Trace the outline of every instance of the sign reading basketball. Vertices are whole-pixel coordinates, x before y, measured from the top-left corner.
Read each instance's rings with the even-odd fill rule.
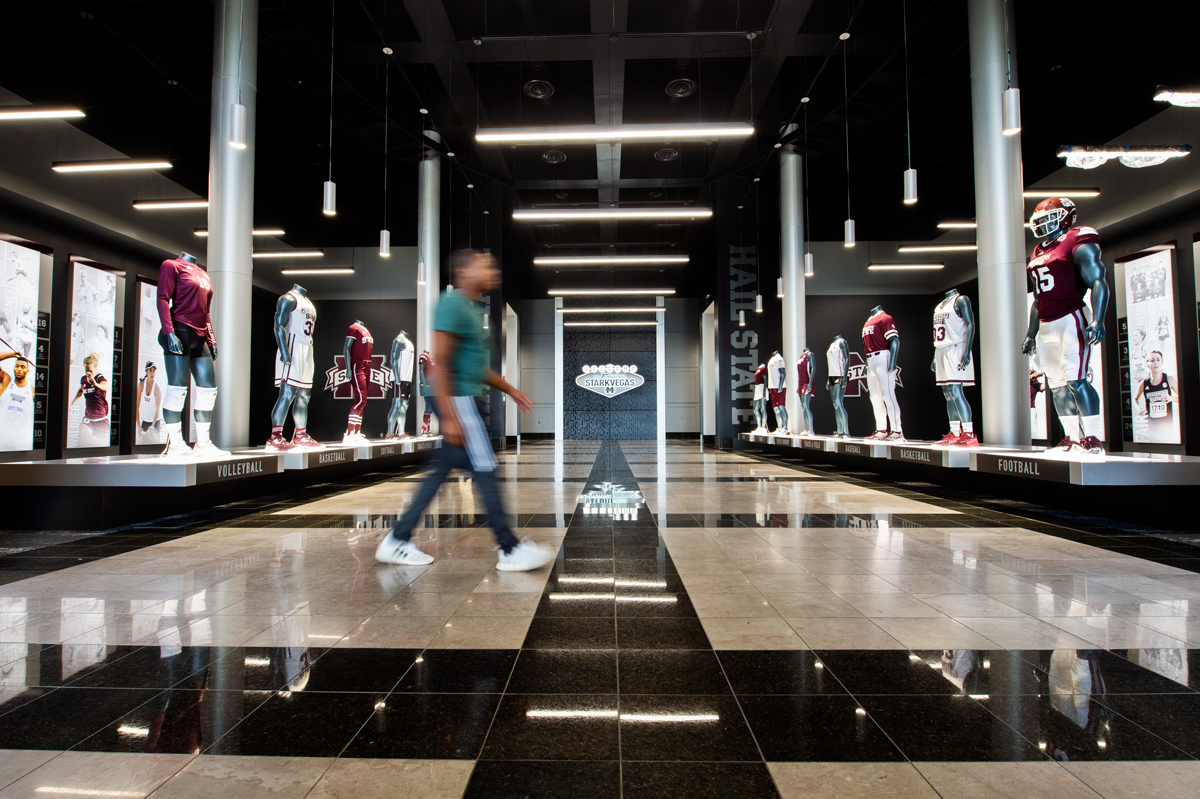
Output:
[[[614,397],[641,386],[645,382],[643,377],[637,373],[637,365],[584,365],[582,374],[576,377],[575,381],[578,386],[603,396]]]

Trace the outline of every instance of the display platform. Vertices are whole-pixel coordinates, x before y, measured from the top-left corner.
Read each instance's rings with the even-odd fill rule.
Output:
[[[998,455],[1033,454],[1042,452],[1043,447],[1004,447],[982,446],[974,448],[947,446],[936,446],[929,442],[895,442],[890,445],[887,457],[891,460],[952,469],[971,469],[972,454],[983,453],[993,453]]]
[[[1111,453],[1098,458],[1057,459],[1043,453],[1013,454],[978,452],[971,454],[971,470],[982,473],[1088,486],[1200,485],[1200,457],[1176,455],[1137,453]]]
[[[836,451],[837,439],[833,437],[819,436],[809,436],[748,433],[742,433],[738,436],[743,440],[758,443],[780,446],[788,446],[812,451],[831,452]]]
[[[221,482],[259,475],[277,474],[283,470],[282,455],[255,451],[248,453],[237,453],[230,457],[210,460],[169,459],[153,455],[106,456],[6,463],[0,464],[0,483],[9,486],[133,487],[169,487],[182,488]]]
[[[376,460],[435,449],[440,446],[440,438],[432,436],[424,437],[409,437],[397,439],[379,440],[371,440],[368,445],[356,447],[357,460]]]

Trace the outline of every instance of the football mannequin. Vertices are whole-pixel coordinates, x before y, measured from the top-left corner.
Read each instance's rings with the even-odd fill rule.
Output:
[[[849,351],[847,343],[840,334],[834,338],[827,351],[827,365],[828,369],[827,386],[834,409],[836,428],[835,435],[840,438],[848,438],[848,417],[844,404],[844,398],[847,381],[847,373],[849,362]]]
[[[228,456],[229,452],[217,448],[210,438],[212,414],[217,394],[213,361],[217,358],[217,348],[211,322],[210,311],[212,294],[211,283],[204,268],[198,265],[195,256],[182,252],[179,257],[165,261],[160,265],[157,294],[157,305],[161,325],[159,343],[163,350],[168,384],[162,405],[167,444],[162,456],[175,458],[197,456],[207,457]],[[189,378],[197,385],[191,408],[198,437],[194,449],[186,445],[182,433],[182,411],[189,388]]]
[[[975,447],[979,445],[973,430],[972,410],[964,395],[963,387],[975,384],[974,365],[972,361],[972,346],[976,327],[970,301],[955,288],[948,291],[943,299],[935,308],[933,326],[935,354],[931,369],[935,373],[937,384],[942,388],[951,430],[934,446],[958,446]]]
[[[767,411],[766,382],[767,368],[765,364],[760,364],[755,371],[754,379],[753,408],[756,424],[755,434],[765,434],[769,432],[767,425]]]
[[[784,435],[790,435],[788,427],[788,417],[786,409],[786,364],[783,357],[778,351],[774,351],[767,365],[767,387],[777,426],[775,432]]]
[[[304,288],[296,284],[278,299],[273,327],[277,350],[275,384],[280,390],[271,414],[272,432],[264,448],[268,451],[284,452],[296,448],[323,448],[321,444],[307,434],[308,407],[310,402],[315,362],[313,346],[313,335],[317,313]],[[294,436],[290,442],[282,436],[289,409],[295,426]]]
[[[813,392],[814,360],[813,354],[808,347],[804,347],[801,355],[797,362],[797,375],[798,379],[797,392],[801,403],[803,419],[803,429],[800,435],[809,436],[813,435],[813,419],[810,404]]]
[[[392,342],[390,357],[394,383],[394,397],[388,416],[388,429],[385,438],[402,438],[407,436],[405,428],[410,399],[415,359],[415,347],[408,337],[406,332],[402,330]]]
[[[1035,248],[1026,268],[1028,288],[1033,297],[1028,329],[1021,351],[1026,354],[1038,352],[1053,402],[1066,435],[1057,448],[1046,454],[1055,457],[1104,454],[1104,444],[1097,434],[1103,434],[1099,395],[1087,379],[1092,346],[1105,337],[1104,319],[1109,297],[1097,231],[1089,227],[1074,227],[1078,211],[1070,198],[1053,197],[1038,203],[1030,219],[1030,225],[1035,236],[1042,240]],[[1091,321],[1085,311],[1084,294],[1091,290]]]
[[[367,403],[373,344],[373,337],[361,320],[356,320],[348,328],[343,351],[347,374],[351,387],[353,404],[349,414],[347,428],[343,438],[343,444],[364,445],[370,442],[361,432],[362,416]]]
[[[862,331],[863,346],[866,353],[868,387],[876,423],[876,431],[867,438],[886,441],[904,441],[900,412],[895,394],[898,363],[899,335],[893,318],[877,305],[871,311]]]

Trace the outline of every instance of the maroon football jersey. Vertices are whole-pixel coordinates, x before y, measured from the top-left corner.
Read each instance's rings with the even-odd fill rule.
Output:
[[[109,412],[109,404],[107,398],[107,391],[101,388],[98,384],[107,380],[102,374],[96,374],[89,383],[87,375],[81,377],[80,385],[85,403],[85,418],[92,420],[98,420],[106,418]]]
[[[1035,248],[1027,266],[1027,279],[1028,291],[1036,295],[1038,306],[1038,317],[1041,322],[1050,322],[1077,311],[1084,306],[1083,297],[1089,287],[1084,283],[1074,259],[1075,251],[1079,245],[1099,242],[1097,230],[1089,227],[1076,227],[1051,243],[1040,242]]]
[[[756,385],[764,384],[766,379],[767,369],[765,365],[761,365],[755,370],[754,381]]]
[[[349,326],[347,333],[347,337],[351,338],[350,353],[351,360],[356,363],[369,362],[371,358],[373,343],[373,339],[369,331],[363,326],[356,323]]]
[[[176,324],[184,324],[211,345],[216,345],[210,318],[212,292],[210,279],[206,271],[197,265],[178,258],[164,261],[160,266],[157,295],[157,305],[163,333],[174,333]]]
[[[875,352],[888,349],[888,340],[899,335],[893,318],[885,312],[881,311],[868,319],[862,330],[862,339],[865,352],[869,354]]]

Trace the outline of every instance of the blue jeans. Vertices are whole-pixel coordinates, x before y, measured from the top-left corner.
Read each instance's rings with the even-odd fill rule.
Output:
[[[411,540],[412,531],[450,472],[456,468],[471,472],[473,482],[483,499],[496,540],[504,553],[510,552],[520,542],[510,529],[493,471],[476,471],[465,447],[453,446],[443,441],[441,447],[435,451],[431,459],[432,471],[422,482],[415,498],[390,533],[401,541]],[[466,435],[468,426],[464,423],[460,425]]]

